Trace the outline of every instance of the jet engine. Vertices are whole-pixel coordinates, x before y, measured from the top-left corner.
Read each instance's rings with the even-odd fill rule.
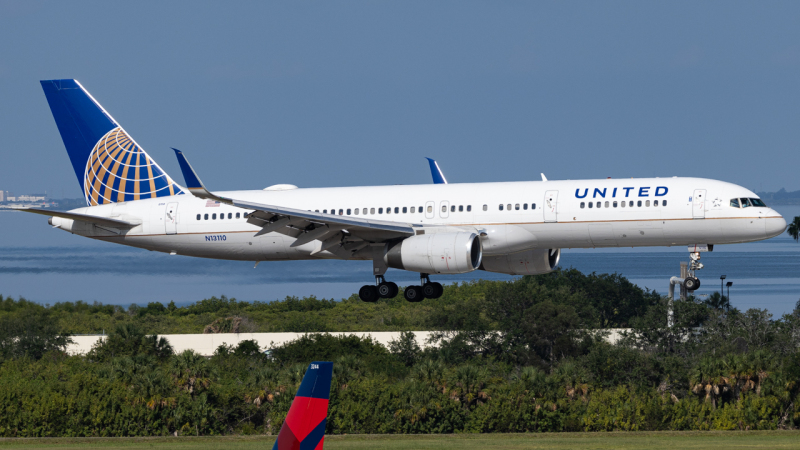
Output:
[[[475,270],[481,265],[482,257],[482,246],[480,238],[476,233],[458,232],[456,233],[437,233],[412,236],[390,246],[384,257],[384,261],[389,267],[422,273],[433,274],[457,274],[470,272]]]
[[[552,272],[558,264],[560,259],[560,249],[533,249],[527,251],[505,255],[484,257],[480,269],[485,271],[501,273],[512,275],[534,275]]]

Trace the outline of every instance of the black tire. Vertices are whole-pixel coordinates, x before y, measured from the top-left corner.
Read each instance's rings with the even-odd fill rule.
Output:
[[[424,297],[428,299],[432,299],[437,298],[436,293],[437,295],[438,291],[434,283],[425,283],[422,287]]]
[[[379,297],[378,288],[373,285],[365,285],[360,288],[359,292],[359,296],[362,301],[367,302],[376,302]]]
[[[424,297],[423,290],[421,286],[407,286],[404,291],[404,296],[407,301],[412,302],[421,302]]]
[[[700,284],[699,279],[693,277],[689,277],[684,280],[683,285],[686,289],[688,291],[693,291],[697,289],[698,289]]]
[[[392,298],[396,297],[399,292],[399,288],[395,283],[391,282],[385,282],[378,285],[377,289],[380,297],[383,298]]]
[[[432,283],[434,285],[436,289],[436,293],[434,297],[433,298],[437,299],[441,297],[443,295],[444,289],[441,283],[435,282]]]

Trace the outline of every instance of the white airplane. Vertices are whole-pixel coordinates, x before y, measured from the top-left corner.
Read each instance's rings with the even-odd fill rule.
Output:
[[[88,205],[68,212],[32,209],[26,211],[48,216],[52,226],[84,237],[178,255],[253,262],[328,258],[372,261],[375,283],[360,288],[360,299],[370,302],[397,296],[399,288],[384,277],[388,267],[420,273],[420,285],[405,287],[404,297],[411,302],[442,295],[442,285],[429,279],[433,274],[459,274],[479,270],[515,275],[551,273],[559,263],[561,248],[688,246],[694,269],[700,269],[699,252],[713,250],[713,245],[752,242],[777,236],[787,228],[784,218],[747,189],[727,182],[696,178],[659,178],[547,181],[513,182],[322,188],[300,189],[292,185],[275,185],[262,190],[215,192],[207,190],[182,153],[175,149],[187,187],[176,184],[76,80],[48,80],[41,83]],[[683,283],[689,291],[698,288],[699,282],[693,272]]]

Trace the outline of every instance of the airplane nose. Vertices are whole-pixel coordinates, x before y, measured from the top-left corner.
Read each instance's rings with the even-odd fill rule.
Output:
[[[785,220],[781,215],[774,211],[772,212],[775,214],[772,214],[766,218],[765,223],[765,232],[767,238],[771,238],[779,235],[783,233],[786,229],[787,224]]]

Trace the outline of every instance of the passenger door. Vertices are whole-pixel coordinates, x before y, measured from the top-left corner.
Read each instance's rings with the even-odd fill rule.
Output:
[[[546,191],[543,207],[544,207],[544,222],[557,222],[557,207],[558,191]]]
[[[167,203],[165,210],[165,231],[167,235],[172,235],[177,233],[177,228],[178,218],[177,214],[178,204],[177,202]]]
[[[692,201],[693,215],[693,219],[705,219],[705,213],[706,189],[695,189],[694,192]]]

